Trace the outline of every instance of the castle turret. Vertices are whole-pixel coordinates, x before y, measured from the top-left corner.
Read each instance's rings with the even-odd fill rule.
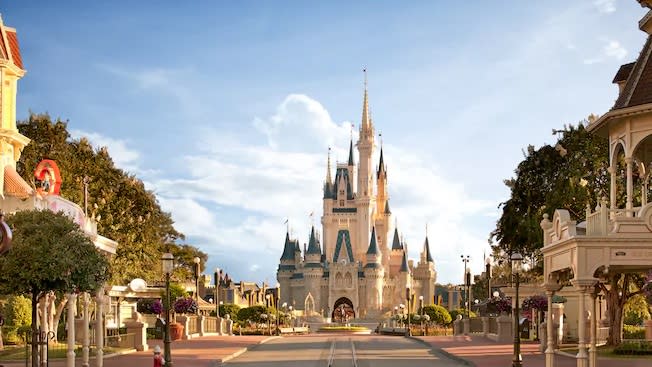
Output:
[[[395,228],[390,254],[390,258],[389,267],[390,276],[393,277],[397,275],[401,266],[403,255],[403,247],[399,237],[398,229]]]
[[[381,264],[381,252],[377,244],[375,227],[372,230],[370,243],[366,255],[367,262],[364,267],[364,272],[366,284],[367,302],[367,308],[368,316],[375,316],[381,311],[383,303],[383,291],[384,269]]]
[[[304,300],[310,293],[311,302],[315,305],[321,304],[321,283],[324,271],[323,265],[321,262],[322,255],[318,236],[316,235],[314,225],[311,230],[308,246],[305,252],[305,259],[303,267],[303,282],[305,293]],[[314,311],[314,305],[311,310]]]
[[[374,148],[374,140],[375,136],[374,127],[369,112],[368,94],[366,76],[366,68],[365,71],[365,79],[362,118],[359,133],[359,139],[357,143],[359,158],[357,177],[357,185],[356,206],[359,218],[364,219],[357,222],[357,243],[364,247],[369,241],[369,235],[374,222],[373,218],[375,210],[373,197],[374,195],[372,163],[372,159]],[[357,255],[364,256],[364,248]]]
[[[284,249],[280,259],[280,263],[277,272],[277,279],[282,289],[287,290],[281,293],[281,302],[288,302],[291,298],[291,293],[290,280],[296,271],[295,244],[294,242],[290,240],[289,231],[288,231],[285,238]]]
[[[420,257],[420,261],[414,271],[415,289],[416,294],[422,295],[424,299],[424,304],[427,305],[435,302],[434,297],[436,277],[436,273],[433,259],[431,255],[428,237],[426,234],[423,248]]]

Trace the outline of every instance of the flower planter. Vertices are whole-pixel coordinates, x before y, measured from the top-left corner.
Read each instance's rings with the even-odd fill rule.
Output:
[[[181,339],[182,338],[184,326],[183,325],[179,323],[173,322],[174,323],[170,323],[169,327],[170,331],[170,337],[172,341]]]

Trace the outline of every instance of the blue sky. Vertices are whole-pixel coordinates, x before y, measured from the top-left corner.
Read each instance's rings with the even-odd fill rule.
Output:
[[[619,65],[635,60],[646,38],[636,25],[645,12],[634,0],[447,2],[442,1],[276,2],[68,1],[64,4],[45,1],[7,2],[0,8],[5,24],[17,28],[27,74],[19,83],[18,116],[25,119],[29,110],[67,119],[75,136],[88,136],[96,145],[107,145],[117,164],[144,180],[192,243],[209,254],[209,274],[216,265],[225,268],[235,279],[275,281],[275,269],[282,250],[285,218],[289,216],[295,236],[307,242],[311,210],[321,216],[321,187],[329,144],[337,158],[344,160],[352,123],[360,124],[363,85],[362,67],[368,67],[370,109],[377,130],[383,134],[392,209],[410,247],[410,257],[416,259],[424,239],[426,222],[440,282],[460,282],[463,266],[459,254],[471,254],[473,271],[481,272],[483,251],[489,251],[487,239],[499,214],[497,206],[509,196],[502,180],[511,176],[524,148],[554,141],[551,130],[609,110],[618,91],[611,81]]]

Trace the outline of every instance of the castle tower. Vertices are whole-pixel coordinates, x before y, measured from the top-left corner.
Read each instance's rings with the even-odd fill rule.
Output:
[[[33,189],[17,173],[15,169],[23,149],[31,141],[18,132],[16,125],[16,97],[18,80],[24,76],[26,72],[23,67],[17,36],[15,29],[5,26],[0,16],[0,152],[0,188],[0,196],[14,196],[22,199],[27,197],[33,193]]]
[[[390,255],[389,267],[389,271],[390,277],[394,277],[394,276],[398,275],[400,269],[402,264],[403,252],[403,246],[400,240],[397,227],[396,229],[395,227]]]
[[[430,252],[428,236],[426,236],[423,249],[420,255],[420,260],[414,271],[414,278],[415,282],[418,287],[417,293],[423,296],[424,300],[424,306],[435,302],[434,299],[435,289],[434,285],[436,280],[436,273],[433,259]]]
[[[292,298],[291,292],[290,281],[296,270],[295,245],[290,239],[288,230],[286,235],[283,252],[281,256],[279,266],[277,272],[277,279],[283,292],[281,292],[281,298],[280,300],[281,304],[285,302],[289,303]]]
[[[316,235],[314,225],[311,230],[308,247],[305,253],[305,258],[303,270],[303,275],[306,298],[301,300],[304,304],[304,309],[314,311],[316,310],[316,305],[321,305],[321,281],[324,271],[321,261],[321,249],[318,237]]]
[[[364,258],[364,247],[369,241],[369,236],[373,222],[373,214],[375,210],[374,203],[372,163],[372,158],[374,150],[374,127],[369,112],[368,96],[366,76],[366,68],[365,71],[365,79],[362,117],[357,145],[359,156],[356,203],[358,223],[357,224],[357,230],[358,236],[356,241],[360,247],[355,255]]]
[[[377,187],[375,225],[377,233],[377,240],[382,252],[382,262],[383,266],[388,266],[390,258],[390,254],[388,245],[389,225],[391,217],[391,212],[388,201],[387,176],[387,170],[384,161],[383,149],[381,142],[380,159],[376,174],[376,183]]]
[[[382,253],[381,252],[377,245],[375,226],[372,230],[370,243],[366,255],[366,264],[364,267],[364,271],[366,283],[366,301],[368,315],[376,315],[382,310],[383,300],[383,291],[384,269],[381,264]]]

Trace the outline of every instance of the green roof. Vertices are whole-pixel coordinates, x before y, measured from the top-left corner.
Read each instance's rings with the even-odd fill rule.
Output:
[[[428,238],[427,235],[425,241],[424,246],[424,250],[426,254],[426,261],[430,262],[434,262],[430,251]]]
[[[349,166],[353,166],[354,165],[353,154],[353,141],[351,138],[349,154],[348,163]]]
[[[381,145],[380,158],[377,173],[378,178],[381,174],[381,173],[386,171],[384,163],[383,153],[383,149]]]
[[[281,260],[293,260],[295,259],[294,250],[295,252],[294,246],[292,241],[290,241],[289,234],[290,233],[286,233],[286,235],[283,253],[282,252]]]
[[[391,214],[391,212],[389,204],[389,199],[387,199],[385,204],[385,208],[384,213],[387,214]]]
[[[372,229],[372,231],[370,243],[368,249],[366,253],[368,255],[374,255],[378,256],[381,254],[379,249],[377,245],[375,229],[375,225]]]
[[[401,265],[400,272],[409,272],[408,262],[407,261],[406,252],[404,251]]]
[[[333,259],[333,262],[337,262],[340,260],[339,255],[342,249],[343,244],[346,248],[346,254],[350,263],[354,261],[352,248],[350,238],[350,232],[346,229],[338,230],[336,246]]]
[[[400,241],[398,231],[395,227],[394,237],[393,235],[392,251],[393,250],[399,250],[403,249],[403,247]]]
[[[321,254],[321,250],[320,248],[318,239],[316,239],[314,225],[311,230],[311,231],[308,248],[307,247],[306,255],[313,254]]]

